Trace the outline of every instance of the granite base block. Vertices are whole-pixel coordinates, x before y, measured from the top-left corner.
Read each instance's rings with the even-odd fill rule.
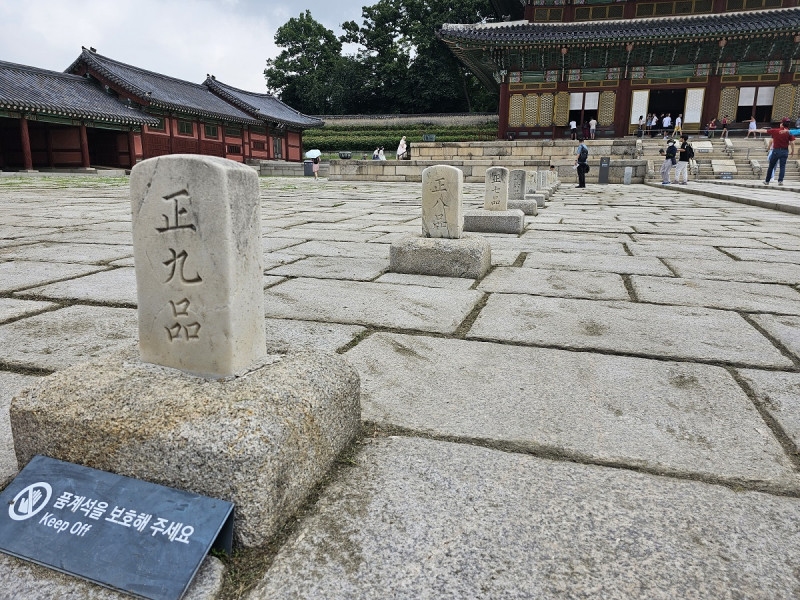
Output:
[[[326,473],[339,453],[353,440],[360,428],[360,380],[355,370],[340,356],[305,349],[267,355],[263,365],[240,377],[212,380],[193,376],[177,370],[140,362],[137,347],[131,347],[98,361],[79,365],[51,375],[35,387],[21,391],[12,401],[10,417],[20,469],[38,454],[225,500],[235,504],[234,537],[239,546],[258,546],[266,543],[301,504]]]
[[[491,265],[491,247],[487,240],[478,236],[467,236],[456,239],[409,237],[393,242],[390,247],[390,271],[397,273],[478,279],[483,277],[488,271]]]
[[[520,234],[524,231],[524,213],[518,209],[502,211],[490,211],[481,209],[464,212],[464,231],[476,232]]]
[[[522,211],[525,215],[538,216],[538,209],[536,200],[526,199],[522,200],[513,200],[509,199],[507,205],[509,210],[517,209]]]
[[[549,198],[551,194],[547,193],[538,192],[534,194],[526,194],[525,199],[531,201],[535,201],[539,208],[543,208],[547,199]]]

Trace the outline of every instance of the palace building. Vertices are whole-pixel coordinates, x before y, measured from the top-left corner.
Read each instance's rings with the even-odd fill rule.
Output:
[[[139,160],[172,153],[193,153],[223,157],[240,162],[272,159],[301,162],[302,130],[323,125],[321,120],[301,114],[271,95],[248,92],[225,85],[209,75],[204,83],[192,83],[116,61],[85,48],[80,56],[62,73],[0,61],[0,170],[102,166],[129,168]]]
[[[684,131],[699,132],[713,118],[735,121],[733,128],[745,128],[752,115],[760,125],[800,114],[800,8],[795,0],[491,0],[500,21],[472,24],[446,24],[437,32],[441,40],[485,84],[499,93],[499,138],[535,139],[563,137],[570,120],[581,125],[593,118],[598,121],[597,137],[628,135],[636,131],[639,118],[649,113],[682,115]]]

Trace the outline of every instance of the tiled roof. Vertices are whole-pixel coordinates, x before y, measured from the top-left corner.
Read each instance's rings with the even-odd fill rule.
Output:
[[[84,65],[120,87],[150,106],[187,113],[209,118],[241,123],[258,125],[260,122],[222,99],[210,91],[206,86],[174,78],[113,60],[84,48],[79,58],[68,67],[67,72],[71,72]]]
[[[800,30],[800,6],[791,8],[729,13],[653,18],[639,18],[631,20],[611,20],[571,23],[544,22],[532,23],[525,21],[468,25],[446,24],[439,30],[438,35],[447,42],[491,42],[499,45],[568,43],[573,42],[648,41],[677,38],[701,38],[711,36],[742,36],[777,32],[791,34]]]
[[[249,113],[263,120],[277,122],[282,124],[304,128],[319,127],[325,123],[321,120],[298,112],[270,94],[260,94],[242,90],[224,84],[209,76],[203,84],[222,98]]]
[[[124,124],[140,125],[145,124],[154,125],[158,123],[158,119],[147,115],[106,93],[91,81],[83,77],[0,61],[0,108],[18,111],[28,111],[80,119],[87,119]]]

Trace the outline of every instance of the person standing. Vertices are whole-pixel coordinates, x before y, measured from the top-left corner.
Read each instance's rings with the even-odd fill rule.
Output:
[[[656,113],[652,113],[652,118],[650,122],[650,134],[651,138],[655,137],[656,133],[657,133],[658,121],[658,117]]]
[[[662,185],[670,185],[670,172],[677,162],[676,158],[677,150],[674,139],[669,139],[666,151],[662,149],[658,152],[664,157],[664,161],[661,167],[660,172],[662,179]]]
[[[713,139],[714,135],[717,125],[716,118],[712,118],[708,125],[707,126],[706,134],[709,139]]]
[[[585,179],[585,174],[589,171],[588,160],[589,151],[588,146],[585,145],[583,137],[578,138],[579,144],[576,150],[577,157],[575,163],[578,179],[578,188],[586,188]]]
[[[688,184],[688,168],[690,160],[694,157],[694,152],[692,147],[688,142],[688,135],[683,133],[680,137],[682,141],[680,148],[678,150],[679,155],[675,175],[676,183],[685,185]]]
[[[312,169],[315,181],[316,180],[318,179],[318,173],[320,166],[320,157],[316,157],[312,159]]]
[[[380,147],[379,150],[378,155],[378,159],[382,161],[384,161],[386,160],[383,147]]]
[[[722,120],[721,125],[722,123],[722,129],[720,137],[720,139],[729,137],[728,136],[728,126],[729,122],[728,115],[725,115]]]
[[[400,141],[397,150],[397,160],[401,160],[405,158],[406,150],[406,136],[403,136]]]
[[[595,138],[596,133],[597,121],[594,117],[589,121],[590,139],[594,140]]]
[[[682,133],[682,113],[677,116],[675,123],[673,131],[673,137],[680,136]]]
[[[569,123],[570,132],[571,136],[571,140],[576,140],[577,136],[577,124],[575,120],[571,120]]]
[[[752,133],[754,138],[756,137],[757,127],[757,123],[755,117],[751,116],[750,120],[749,118],[748,130],[746,138],[749,138]]]
[[[670,133],[672,128],[672,124],[671,113],[667,113],[667,114],[663,116],[662,123],[662,133],[665,137]]]
[[[756,131],[769,134],[772,138],[772,153],[770,157],[765,180],[763,185],[769,185],[775,166],[779,165],[778,185],[783,185],[787,158],[794,155],[795,136],[790,133],[789,128],[790,119],[784,118],[781,122],[780,127],[776,129],[761,129]]]

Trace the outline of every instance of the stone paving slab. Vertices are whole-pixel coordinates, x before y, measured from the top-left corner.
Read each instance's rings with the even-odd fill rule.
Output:
[[[532,237],[529,232],[522,235],[514,246],[524,251],[548,253],[555,252],[569,252],[585,254],[627,255],[622,243],[618,242],[586,241],[562,240],[555,239],[539,238],[534,234]]]
[[[59,263],[48,263],[33,261],[21,261],[17,261],[0,263],[0,293],[14,291],[55,281],[83,275],[99,271],[101,267],[95,266]]]
[[[534,252],[528,254],[523,264],[524,267],[578,271],[594,271],[611,273],[668,276],[672,276],[672,272],[657,257],[647,256],[635,256],[603,255],[568,253],[558,253]]]
[[[97,301],[112,304],[130,305],[135,306],[137,302],[137,294],[134,267],[123,267],[72,279],[39,287],[30,288],[22,292],[15,293],[19,296],[43,297],[53,299],[83,301]]]
[[[303,243],[292,247],[286,250],[287,253],[298,254],[311,256],[315,255],[320,256],[336,256],[358,258],[364,257],[369,258],[385,258],[388,262],[389,256],[389,245],[381,243],[364,244],[360,243],[328,241],[317,240]]]
[[[779,263],[748,261],[665,258],[667,264],[681,277],[693,279],[716,279],[744,282],[780,283],[795,285],[800,281],[800,265]]]
[[[800,251],[792,251],[772,249],[768,250],[763,249],[737,248],[722,247],[721,249],[742,261],[753,261],[774,262],[800,264]]]
[[[133,244],[132,234],[130,230],[126,231],[111,231],[100,228],[96,229],[86,229],[42,235],[37,235],[36,239],[40,241],[48,242],[67,242],[84,243],[106,245],[118,245],[132,248]]]
[[[753,320],[784,346],[800,361],[800,317],[792,316],[758,315],[753,317]]]
[[[793,367],[792,363],[736,313],[703,308],[647,305],[628,302],[614,302],[538,297],[503,294],[491,296],[467,335],[471,339],[514,342],[574,349],[587,349],[689,360],[719,361],[749,366]]]
[[[453,333],[481,298],[483,293],[471,290],[457,290],[363,282],[298,278],[269,288],[264,292],[267,317],[286,318],[356,324],[446,333]]]
[[[102,356],[115,349],[135,343],[138,339],[138,329],[135,309],[88,306],[71,306],[0,326],[0,362],[30,368],[57,370]]]
[[[687,244],[683,244],[676,242],[631,242],[626,245],[634,256],[639,257],[679,258],[692,259],[701,258],[709,260],[731,260],[729,257],[715,247],[705,245]]]
[[[308,346],[319,350],[334,351],[350,342],[355,338],[365,332],[365,328],[353,325],[346,325],[267,318],[265,321],[266,337],[268,349],[283,350],[298,346]]]
[[[9,409],[12,398],[22,389],[34,386],[40,381],[40,377],[19,374],[6,371],[0,371],[0,485],[4,484],[6,480],[16,475],[18,471],[17,460],[14,451],[14,445],[9,416]]]
[[[663,242],[672,243],[681,242],[688,245],[699,246],[703,245],[716,247],[723,246],[733,248],[770,249],[769,245],[762,241],[739,234],[731,233],[726,236],[719,232],[718,234],[713,236],[699,235],[684,235],[676,240],[675,236],[660,234],[650,234],[646,235],[634,234],[631,237],[637,242]]]
[[[387,283],[394,284],[453,289],[466,290],[471,289],[477,280],[457,277],[444,277],[424,275],[393,273],[385,273],[375,280],[376,283]]]
[[[0,323],[52,308],[57,305],[50,302],[23,300],[12,298],[0,298]]]
[[[736,492],[722,487],[591,466],[556,462],[484,448],[420,439],[389,438],[372,441],[355,458],[355,465],[327,488],[314,509],[288,540],[248,600],[298,599],[355,600],[392,599],[483,600],[578,599],[631,600],[690,598],[746,598],[750,600],[791,600],[797,595],[797,565],[800,560],[800,500],[748,492]]]
[[[0,252],[0,258],[22,260],[62,262],[96,264],[101,264],[127,257],[132,257],[133,248],[115,245],[93,244],[52,243],[38,243]]]
[[[292,263],[268,270],[267,274],[272,275],[296,277],[306,277],[330,279],[347,279],[361,281],[368,281],[376,278],[389,268],[388,260],[376,259],[341,257],[313,256]]]
[[[692,279],[638,276],[633,275],[631,282],[637,297],[640,301],[661,304],[697,306],[751,312],[770,312],[796,315],[800,315],[800,292],[791,287],[779,284],[745,283],[703,279]]]
[[[131,595],[118,592],[66,574],[6,555],[0,553],[0,585],[6,598],[33,600],[129,600]],[[216,600],[221,590],[225,567],[218,558],[207,556],[198,571],[182,600]]]
[[[631,299],[619,274],[587,271],[562,271],[523,267],[498,267],[484,278],[477,289],[488,292],[541,295],[548,296],[613,300],[627,300]]]
[[[305,240],[349,242],[366,242],[380,236],[379,232],[366,232],[346,230],[344,231],[338,231],[326,229],[309,229],[301,230],[293,228],[287,229],[282,232],[283,237],[300,239]]]
[[[742,389],[724,369],[718,367],[535,348],[524,348],[481,342],[375,333],[346,354],[362,376],[362,419],[387,427],[395,426],[430,434],[489,442],[523,450],[562,454],[587,460],[646,468],[689,476],[722,477],[732,482],[765,484],[776,489],[800,490],[800,478],[793,470],[793,465]],[[464,373],[489,372],[491,377],[470,379],[470,385],[463,385]]]
[[[737,371],[754,391],[756,398],[777,421],[797,448],[800,448],[800,373],[775,372],[743,369]]]

